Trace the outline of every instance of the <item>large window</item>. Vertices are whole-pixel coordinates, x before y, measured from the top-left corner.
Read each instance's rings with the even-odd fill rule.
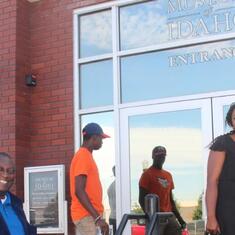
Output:
[[[129,6],[121,7],[120,10],[120,38],[121,50],[131,49],[145,46],[149,46],[167,41],[167,30],[168,30],[166,22],[166,17],[161,9],[161,4],[157,1],[151,1]]]
[[[79,79],[79,108],[82,109],[111,106],[115,103],[126,103],[180,96],[191,95],[210,92],[223,91],[235,88],[232,78],[235,56],[235,41],[230,39],[235,36],[235,14],[234,1],[230,0],[224,1],[193,1],[159,0],[157,1],[145,1],[128,5],[123,5],[101,9],[93,12],[89,11],[81,14],[77,17],[78,21],[78,70],[77,79]]]
[[[216,91],[223,91],[233,89],[235,89],[235,85],[233,75],[235,72],[234,64],[235,60],[235,40],[201,45],[191,47],[186,47],[177,49],[158,52],[154,52],[131,56],[121,57],[121,85],[122,103],[129,102],[163,98],[204,93]]]
[[[111,14],[110,10],[108,11],[104,11],[85,15],[81,15],[79,19],[80,25],[79,24],[80,34],[80,41],[79,39],[80,45],[80,57],[86,57],[103,54],[106,53],[110,53],[112,50],[112,36],[111,31],[112,33],[111,24]]]
[[[235,16],[234,0],[218,1],[193,1],[163,0],[159,0],[157,1],[149,1],[142,3],[126,6],[120,8],[120,25],[121,49],[123,50],[169,42],[183,41],[187,40],[219,35],[231,32],[235,32],[235,24],[234,20]]]
[[[111,212],[107,190],[115,178],[112,170],[115,165],[115,153],[114,144],[115,140],[114,129],[113,104],[113,79],[112,38],[112,20],[111,9],[109,8],[94,12],[90,12],[76,16],[77,24],[77,37],[78,35],[77,47],[75,50],[76,57],[75,64],[75,85],[75,98],[80,101],[75,103],[75,109],[79,116],[75,116],[75,120],[79,123],[76,135],[80,143],[77,143],[77,147],[82,141],[81,130],[87,123],[94,122],[98,123],[103,128],[104,132],[111,136],[111,138],[104,139],[102,147],[99,151],[94,151],[93,155],[98,167],[101,181],[103,188],[104,217],[108,220]]]
[[[80,104],[81,108],[87,108],[101,106],[109,105],[113,104],[113,95],[112,90],[113,86],[112,71],[112,60],[103,60],[105,61],[100,61],[87,64],[82,64],[80,67],[80,92],[81,102]]]
[[[166,147],[167,151],[166,161],[163,168],[171,173],[173,177],[175,187],[173,191],[174,197],[180,210],[182,215],[187,222],[195,220],[194,212],[199,207],[198,202],[199,198],[203,195],[203,171],[204,167],[203,162],[203,145],[201,117],[201,109],[188,109],[190,110],[185,110],[165,112],[151,114],[137,115],[129,117],[129,131],[130,153],[131,198],[131,209],[135,211],[138,206],[139,184],[139,180],[143,172],[152,165],[152,149],[156,146],[161,145]],[[193,184],[193,188],[189,186]]]
[[[123,138],[127,141],[129,137],[135,142],[129,142],[131,149],[128,156],[120,154],[122,138],[121,134],[121,112],[138,106],[144,108],[150,105],[157,105],[179,101],[191,100],[221,96],[227,92],[233,94],[235,87],[233,75],[235,71],[235,13],[234,0],[183,1],[175,0],[150,0],[144,1],[126,0],[121,1],[110,1],[74,11],[74,81],[75,135],[76,144],[79,145],[81,128],[88,122],[97,122],[111,134],[112,138],[104,141],[103,149],[94,153],[99,168],[104,189],[104,201],[107,219],[110,212],[108,203],[107,190],[108,186],[114,178],[112,171],[112,167],[117,164],[120,169],[116,170],[119,181],[117,201],[119,208],[117,212],[125,209],[120,200],[121,196],[121,183],[127,183],[122,181],[123,158],[130,159],[131,169],[126,170],[132,177],[130,201],[134,207],[137,203],[137,179],[145,166],[149,164],[147,155],[152,149],[141,148],[144,154],[138,157],[138,145],[140,132],[156,130],[155,135],[168,133],[181,141],[181,145],[173,146],[167,142],[163,142],[169,150],[168,168],[173,172],[176,186],[175,195],[181,202],[182,207],[191,203],[195,206],[198,200],[202,201],[203,181],[200,177],[203,167],[201,159],[195,157],[201,153],[194,152],[194,145],[201,149],[204,134],[201,130],[200,112],[196,110],[168,114],[146,115],[136,116],[130,119],[131,129],[130,136]],[[193,139],[192,145],[186,144],[190,149],[185,149],[185,138],[178,138],[186,129]],[[180,182],[190,185],[190,180],[197,186],[185,193],[185,187]],[[171,126],[167,122],[165,127],[164,120],[170,120],[171,117],[175,118]],[[187,164],[187,171],[181,168],[182,163]],[[143,135],[141,142],[145,141],[147,135]],[[181,148],[179,155],[177,151],[178,146]],[[188,127],[186,120],[191,119]],[[182,125],[177,120],[185,121]]]

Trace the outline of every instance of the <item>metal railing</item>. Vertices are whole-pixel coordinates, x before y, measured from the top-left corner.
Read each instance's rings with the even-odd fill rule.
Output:
[[[173,216],[173,212],[159,212],[159,197],[153,194],[149,194],[145,196],[145,214],[124,214],[116,232],[116,235],[122,235],[123,232],[128,221],[128,220],[137,219],[137,220],[141,219],[145,219],[146,228],[145,231],[145,235],[161,235],[162,228],[166,226],[168,222],[168,219]]]

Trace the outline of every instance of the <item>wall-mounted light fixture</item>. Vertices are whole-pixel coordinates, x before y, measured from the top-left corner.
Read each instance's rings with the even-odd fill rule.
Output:
[[[27,86],[36,86],[37,82],[36,84],[36,75],[30,74],[29,74],[25,76],[25,81]]]

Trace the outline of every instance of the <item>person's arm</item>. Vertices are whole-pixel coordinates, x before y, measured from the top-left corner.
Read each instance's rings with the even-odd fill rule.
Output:
[[[144,202],[145,197],[148,193],[147,190],[140,186],[139,187],[139,203],[143,211],[145,212],[145,200]]]
[[[218,222],[216,218],[216,208],[218,193],[218,183],[219,177],[221,173],[225,158],[225,152],[214,151],[210,151],[208,162],[207,171],[207,179],[206,198],[207,218],[207,223],[206,227],[207,231],[212,233],[219,232],[220,232],[220,228]]]
[[[109,233],[109,229],[108,225],[105,221],[99,214],[93,206],[85,190],[86,185],[87,177],[86,175],[80,175],[75,177],[75,192],[77,197],[82,205],[90,214],[94,219],[95,220],[95,224],[101,228],[101,232],[105,235]]]
[[[91,203],[87,194],[85,190],[86,183],[87,177],[86,175],[80,175],[75,177],[75,189],[76,195],[83,207],[89,212],[91,216],[95,219],[99,216],[99,214],[95,209]]]
[[[170,196],[172,208],[172,211],[176,217],[181,226],[182,229],[185,229],[186,227],[186,223],[181,216],[177,208],[174,200],[173,197],[172,191],[171,190]]]

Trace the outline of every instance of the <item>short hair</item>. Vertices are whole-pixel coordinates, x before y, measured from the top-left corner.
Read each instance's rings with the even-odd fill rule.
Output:
[[[226,122],[231,128],[232,126],[232,114],[235,109],[235,102],[231,104],[227,113],[226,118]]]
[[[157,152],[165,152],[166,154],[166,148],[163,146],[158,146],[154,147],[152,151],[152,155],[153,155]]]

